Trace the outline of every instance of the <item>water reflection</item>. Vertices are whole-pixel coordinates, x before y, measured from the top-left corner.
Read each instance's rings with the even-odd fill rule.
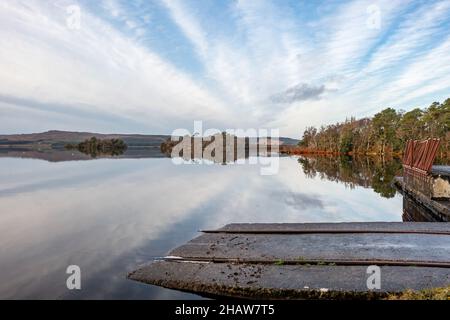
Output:
[[[407,194],[403,194],[403,213],[402,217],[403,221],[408,222],[444,222],[439,219],[439,215],[433,213],[422,205],[417,202]]]
[[[386,198],[391,198],[395,196],[396,190],[392,183],[393,179],[396,175],[401,174],[402,165],[399,159],[393,158],[387,160],[377,157],[351,157],[347,156],[335,157],[318,156],[320,157],[300,157],[298,160],[302,167],[303,171],[307,177],[314,178],[317,176],[321,179],[325,179],[342,183],[348,188],[353,189],[357,186],[367,188],[371,188],[377,193]]]
[[[155,158],[163,158],[167,156],[161,153],[159,147],[130,147],[124,152],[99,153],[93,154],[81,152],[75,149],[70,150],[64,149],[35,149],[15,147],[13,148],[4,148],[0,147],[0,158],[13,158],[38,159],[53,162],[89,160],[109,158],[132,159]]]
[[[384,198],[392,198],[400,191],[403,195],[403,209],[402,220],[406,222],[442,222],[439,218],[439,214],[435,214],[406,194],[397,189],[392,183],[395,176],[402,175],[402,166],[399,159],[392,158],[388,160],[375,157],[354,158],[350,157],[337,157],[317,156],[315,157],[300,157],[298,160],[306,177],[313,179],[318,178],[331,181],[338,182],[351,189],[358,187],[370,188]],[[321,205],[318,199],[310,200],[304,200],[286,195],[284,200],[287,204],[298,202],[303,208],[309,204]]]
[[[182,244],[196,236],[199,229],[218,228],[228,223],[251,222],[332,222],[355,221],[402,221],[402,198],[397,194],[390,198],[382,198],[370,188],[354,184],[350,191],[347,183],[336,183],[320,177],[320,171],[316,168],[317,176],[305,173],[295,157],[280,158],[280,172],[272,176],[261,176],[259,165],[174,165],[169,158],[113,159],[99,159],[91,161],[67,161],[53,162],[30,159],[5,157],[0,159],[0,282],[0,298],[124,298],[184,298],[193,296],[126,280],[126,274],[138,265],[164,255],[173,248]],[[65,285],[66,269],[69,264],[78,264],[82,271],[82,291],[68,291]],[[340,171],[339,176],[346,176]]]

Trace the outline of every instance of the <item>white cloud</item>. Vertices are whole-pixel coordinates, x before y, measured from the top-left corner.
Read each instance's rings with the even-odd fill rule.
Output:
[[[59,106],[70,116],[92,112],[106,115],[113,125],[119,117],[148,132],[169,132],[180,126],[191,128],[193,119],[205,120],[207,126],[221,128],[278,126],[283,135],[298,136],[305,126],[345,120],[347,116],[368,116],[387,106],[408,108],[408,103],[431,103],[427,99],[435,93],[437,101],[450,88],[447,27],[449,20],[450,3],[446,1],[416,3],[409,1],[351,1],[320,6],[310,12],[301,12],[293,6],[274,1],[238,1],[227,3],[225,8],[212,7],[203,11],[193,1],[161,0],[157,2],[168,16],[162,17],[147,8],[141,11],[125,2],[116,0],[102,2],[109,22],[82,7],[82,30],[69,30],[65,24],[64,0],[58,6],[36,1],[4,3],[0,6],[0,37],[4,40],[0,48],[0,95]],[[201,67],[195,70],[181,71],[171,57],[139,39],[152,32],[177,45],[183,36]],[[325,88],[316,100],[309,99],[281,104],[269,99],[276,94],[303,85],[309,88]],[[369,28],[367,22],[372,12],[368,8],[380,9],[380,28]],[[169,35],[157,33],[162,28]],[[124,125],[130,132],[134,126]],[[187,59],[176,63],[188,64]],[[93,122],[88,128],[96,130]]]
[[[196,48],[198,52],[202,57],[206,56],[208,50],[208,46],[206,38],[203,31],[193,18],[185,14],[184,6],[182,1],[174,0],[162,0],[167,7],[170,12],[171,16],[188,38],[192,41]]]
[[[442,26],[443,21],[448,17],[450,8],[450,1],[445,2],[431,3],[412,12],[405,16],[405,19],[397,29],[397,32],[391,37],[381,46],[376,51],[365,71],[369,73],[398,64],[401,60],[410,58],[414,58],[414,52],[428,43],[435,33],[439,32],[439,28],[448,34],[446,28]]]
[[[41,1],[27,1],[25,6],[20,2],[2,4],[0,15],[0,36],[4,41],[0,49],[0,95],[20,97],[41,102],[75,105],[81,110],[92,109],[146,124],[150,130],[165,131],[170,122],[187,125],[197,118],[219,122],[227,118],[227,110],[221,103],[189,77],[178,70],[162,58],[130,40],[107,24],[83,10],[80,30],[69,30],[65,23],[65,11],[62,7],[43,6]]]

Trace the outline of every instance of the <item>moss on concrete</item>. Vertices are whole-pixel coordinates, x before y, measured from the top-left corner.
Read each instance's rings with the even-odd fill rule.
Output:
[[[450,286],[446,286],[448,287],[427,289],[419,291],[411,290],[409,289],[397,294],[391,294],[387,296],[386,300],[450,300]]]

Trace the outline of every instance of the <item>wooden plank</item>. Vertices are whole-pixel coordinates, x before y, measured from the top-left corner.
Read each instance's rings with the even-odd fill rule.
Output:
[[[141,268],[129,274],[130,279],[167,288],[189,291],[204,295],[267,299],[326,298],[344,299],[349,298],[377,298],[388,293],[398,292],[408,289],[418,290],[435,287],[442,287],[450,285],[450,269],[444,268],[404,267],[381,266],[381,289],[367,290],[367,267],[361,266],[337,266],[273,265],[255,265],[241,264],[158,261]]]
[[[439,222],[435,223],[399,222],[370,222],[368,223],[278,223],[251,223],[229,224],[221,228],[214,230],[202,230],[202,232],[209,233],[287,233],[365,233],[413,233],[436,234],[450,234],[450,223],[443,223]]]
[[[193,260],[228,261],[235,260],[257,262],[272,262],[278,260],[294,262],[313,261],[322,261],[349,264],[353,261],[360,263],[376,261],[385,264],[416,264],[450,266],[450,238],[446,235],[420,234],[395,234],[373,233],[365,234],[272,234],[268,235],[262,234],[232,234],[211,233],[201,235],[184,245],[173,250],[169,255]]]

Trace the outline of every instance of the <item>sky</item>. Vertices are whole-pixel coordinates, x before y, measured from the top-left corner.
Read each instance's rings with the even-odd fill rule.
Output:
[[[203,128],[232,129],[279,129],[281,135],[299,138],[306,126],[329,124],[349,118],[370,116],[387,107],[405,110],[428,106],[434,101],[443,101],[450,96],[450,0],[438,1],[381,0],[377,1],[227,0],[106,0],[100,1],[78,0],[2,0],[0,4],[0,134],[64,130],[119,133],[169,134],[181,127],[192,132],[195,120],[203,121]]]

